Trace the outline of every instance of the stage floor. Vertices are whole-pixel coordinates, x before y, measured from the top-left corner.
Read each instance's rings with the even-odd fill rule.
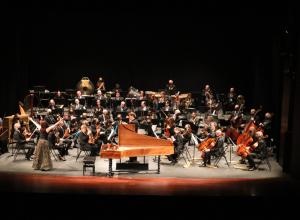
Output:
[[[271,159],[272,170],[270,172],[266,164],[262,164],[260,169],[253,171],[247,171],[240,169],[236,169],[232,163],[229,168],[222,158],[218,168],[211,168],[199,167],[201,160],[185,169],[183,159],[176,165],[172,167],[166,158],[162,158],[161,175],[154,172],[144,173],[123,173],[115,174],[113,178],[107,177],[108,161],[98,157],[96,160],[96,175],[93,177],[91,171],[87,171],[84,177],[82,173],[83,157],[82,155],[76,163],[77,148],[70,150],[66,161],[53,161],[54,169],[50,171],[36,171],[32,169],[32,161],[28,161],[24,159],[24,155],[20,154],[15,162],[9,152],[0,156],[0,192],[50,194],[87,195],[99,195],[104,196],[108,195],[159,196],[181,196],[185,195],[200,196],[217,196],[221,195],[236,196],[246,196],[269,195],[285,195],[291,192],[288,178],[283,175],[281,168],[275,160]],[[153,161],[153,157],[148,157],[150,169],[156,169],[157,165]],[[233,154],[232,161],[238,161],[239,158]],[[200,154],[196,151],[196,158],[200,158]],[[189,150],[193,153],[192,145]],[[141,162],[143,158],[139,158]]]
[[[256,179],[267,178],[277,178],[283,176],[281,167],[279,165],[273,158],[270,158],[270,162],[272,167],[271,171],[269,171],[267,164],[260,165],[259,169],[254,171],[247,171],[246,166],[236,164],[240,158],[233,151],[232,158],[232,162],[229,168],[224,159],[221,160],[218,168],[214,168],[200,167],[202,160],[195,160],[189,167],[185,168],[186,163],[182,158],[177,165],[172,166],[165,156],[163,157],[161,163],[161,174],[156,174],[155,172],[125,173],[116,173],[114,177],[143,178],[198,178],[252,178]],[[25,156],[22,154],[18,155],[17,160],[13,162],[13,158],[9,152],[0,156],[0,172],[19,173],[67,176],[82,176],[83,156],[83,152],[77,162],[76,161],[77,149],[75,148],[69,150],[69,154],[66,158],[66,161],[57,161],[53,160],[53,170],[45,172],[43,171],[36,171],[32,169],[32,161],[25,160]],[[108,160],[97,157],[95,166],[96,168],[96,176],[105,177],[108,170]],[[157,169],[157,164],[153,161],[153,157],[146,157],[146,161],[148,161],[151,170]],[[191,156],[193,154],[194,146],[190,146],[189,148]],[[195,158],[200,158],[200,154],[196,149],[195,154]],[[86,175],[92,175],[91,169],[87,169]],[[230,152],[227,152],[227,159],[230,160]],[[115,163],[119,161],[115,159],[113,167],[115,168]],[[139,158],[139,162],[143,162],[143,158]],[[123,161],[127,160],[126,157]],[[237,165],[240,169],[237,169]]]

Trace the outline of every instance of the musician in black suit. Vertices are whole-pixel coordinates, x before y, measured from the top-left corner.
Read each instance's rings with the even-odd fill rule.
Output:
[[[57,91],[57,92],[54,97],[55,102],[59,105],[65,105],[65,98],[62,94],[61,91]]]
[[[25,156],[27,160],[32,160],[31,156],[33,155],[34,149],[34,145],[28,143],[29,139],[26,139],[26,138],[23,133],[25,128],[20,126],[22,125],[19,123],[15,123],[14,126],[13,142],[17,143],[21,149],[28,149]]]
[[[51,110],[53,113],[56,109],[56,104],[54,100],[55,99],[51,99],[49,102],[49,103],[48,109],[52,109]]]
[[[88,129],[86,125],[82,125],[81,128],[81,130],[78,136],[78,141],[81,146],[83,149],[91,151],[91,156],[95,156],[99,155],[100,147],[99,147],[95,144],[89,143],[90,138],[89,135],[90,135]]]
[[[84,110],[84,106],[80,104],[80,101],[77,97],[75,100],[75,106],[74,110]]]
[[[224,150],[224,143],[225,139],[221,130],[217,130],[215,133],[216,137],[216,141],[213,147],[214,148],[209,149],[204,152],[203,161],[203,165],[205,168],[208,164],[210,167],[211,163],[211,156],[213,156],[220,157],[222,154]]]
[[[119,91],[116,91],[114,100],[119,101],[123,101],[124,99],[125,98],[121,97],[121,95]]]
[[[137,133],[138,131],[139,123],[136,119],[136,114],[134,112],[130,112],[128,115],[129,123],[127,124],[134,124],[135,126],[135,132]],[[128,162],[133,163],[137,163],[138,161],[137,162],[137,157],[130,157]]]
[[[174,135],[172,137],[173,142],[174,146],[174,154],[172,155],[167,156],[169,161],[171,161],[171,165],[175,165],[178,161],[178,159],[184,148],[184,137],[181,135],[180,130],[178,127],[175,127],[174,130]]]
[[[97,116],[97,118],[101,115],[103,111],[103,107],[101,105],[101,101],[98,99],[96,102],[96,106],[94,108],[94,112],[96,118]]]
[[[145,112],[149,111],[149,107],[147,106],[145,101],[142,101],[140,107],[139,106],[138,111]]]
[[[57,121],[53,114],[51,113],[53,113],[51,109],[47,109],[47,115],[45,117],[45,121],[50,125],[55,124]]]
[[[165,90],[167,95],[175,95],[177,91],[176,88],[176,87],[173,80],[169,80],[168,85],[167,83],[166,88]]]
[[[118,107],[117,105],[116,112],[120,113],[125,112],[129,111],[128,110],[128,109],[126,105],[126,102],[124,101],[122,101]]]

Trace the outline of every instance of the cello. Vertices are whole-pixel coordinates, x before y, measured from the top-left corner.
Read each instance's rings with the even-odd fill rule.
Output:
[[[238,147],[237,152],[237,154],[243,158],[246,158],[250,153],[249,149],[248,145],[249,146],[253,143],[253,139],[251,135],[250,134],[251,132],[255,132],[256,128],[256,127],[253,121],[251,120],[246,126],[242,134],[238,137],[237,142]]]
[[[244,105],[242,103],[239,109],[237,114],[230,119],[231,126],[227,129],[226,134],[227,137],[230,137],[233,141],[237,141],[237,140],[240,135],[239,130],[238,132],[238,128],[239,128],[241,124],[242,118],[240,114],[241,111]]]
[[[216,142],[215,138],[207,138],[207,139],[203,141],[203,142],[198,145],[198,147],[199,151],[203,152],[204,151],[209,150],[213,148]]]

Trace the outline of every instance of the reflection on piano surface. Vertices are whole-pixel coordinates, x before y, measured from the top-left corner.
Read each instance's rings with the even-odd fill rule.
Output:
[[[160,156],[165,155],[169,155],[174,154],[174,147],[172,142],[168,140],[159,139],[148,136],[135,133],[135,128],[133,124],[126,125],[122,123],[119,127],[119,145],[111,148],[109,145],[103,145],[100,153],[100,157],[109,159],[109,176],[112,176],[113,172],[112,171],[112,159],[121,159],[125,157],[133,157],[154,156],[158,156],[158,168],[157,173],[160,173]]]

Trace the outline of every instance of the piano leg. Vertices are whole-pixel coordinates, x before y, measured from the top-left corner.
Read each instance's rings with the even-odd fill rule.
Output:
[[[160,174],[160,165],[161,157],[159,155],[157,161],[158,165],[157,174]]]
[[[113,163],[112,165],[112,159],[109,159],[109,169],[108,176],[111,177],[113,176],[113,170],[112,172],[113,168],[112,170]]]

